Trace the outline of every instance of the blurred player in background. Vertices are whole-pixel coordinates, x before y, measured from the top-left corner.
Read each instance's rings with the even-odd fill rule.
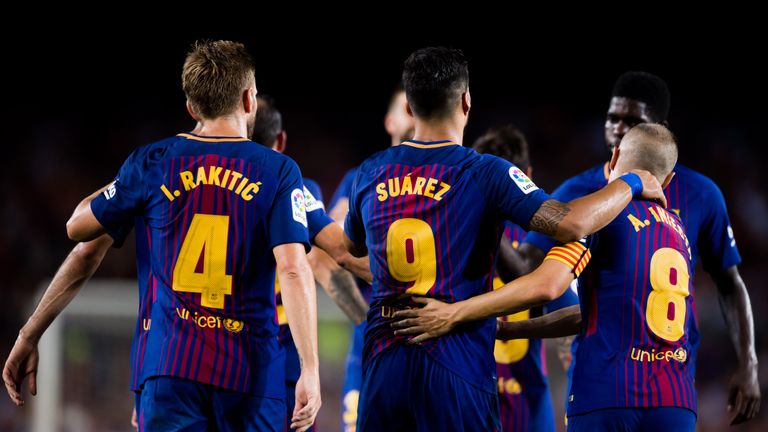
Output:
[[[360,324],[364,319],[368,308],[367,303],[358,289],[354,277],[338,265],[324,250],[335,252],[338,261],[346,262],[361,261],[355,265],[349,265],[363,270],[359,272],[360,277],[370,281],[370,272],[367,268],[367,260],[352,257],[341,242],[343,234],[342,229],[325,214],[321,191],[316,182],[303,177],[310,239],[319,246],[309,252],[308,257],[315,279],[355,324]],[[270,97],[259,95],[257,99],[258,108],[252,139],[282,154],[287,147],[287,133],[283,127],[282,115]],[[301,370],[299,355],[292,337],[282,302],[279,280],[276,280],[275,285],[278,322],[280,326],[278,338],[286,353],[285,373],[287,421],[291,418],[294,407],[295,389]],[[316,430],[314,426],[307,430]]]
[[[563,241],[573,241],[606,225],[628,204],[634,193],[664,200],[658,181],[646,172],[630,173],[589,197],[566,204],[554,200],[536,187],[519,168],[497,157],[479,154],[460,145],[470,109],[467,63],[461,51],[444,48],[425,48],[412,53],[404,64],[403,79],[409,110],[415,121],[415,138],[370,157],[361,166],[352,187],[345,227],[353,254],[361,256],[368,252],[373,276],[373,289],[364,342],[363,380],[357,422],[359,431],[392,430],[469,430],[486,431],[500,428],[493,350],[496,320],[486,320],[457,328],[451,335],[417,346],[405,345],[405,338],[393,334],[392,317],[397,310],[415,305],[410,296],[428,296],[456,302],[492,289],[493,269],[503,221],[508,220],[526,228],[543,231]]]
[[[283,301],[302,362],[302,374],[297,385],[296,404],[291,427],[303,431],[312,425],[320,405],[316,334],[316,308],[314,288],[305,250],[309,248],[303,186],[298,168],[292,160],[248,140],[257,109],[253,62],[243,45],[227,41],[197,42],[186,58],[182,78],[188,109],[201,119],[198,134],[183,134],[137,149],[122,167],[114,183],[102,193],[84,200],[68,222],[68,233],[73,240],[86,241],[122,226],[137,214],[143,217],[150,232],[151,270],[156,281],[156,300],[151,309],[152,323],[143,365],[140,427],[150,430],[170,430],[214,427],[225,430],[280,430],[285,416],[284,354],[278,345],[274,297],[275,262],[282,284]]]
[[[540,338],[495,341],[494,354],[498,379],[498,388],[500,404],[501,425],[503,431],[515,431],[546,432],[555,430],[554,413],[549,389],[543,343]],[[509,161],[531,178],[533,169],[529,157],[528,143],[522,132],[514,126],[507,125],[488,129],[473,145],[473,149],[479,153],[493,155]],[[503,317],[504,321],[516,321],[532,318],[570,306],[578,304],[578,297],[573,290],[568,289],[557,299],[544,305]],[[500,242],[505,246],[516,249],[525,237],[526,231],[514,223],[507,221],[504,225],[504,233]],[[573,336],[566,336],[564,341],[558,341],[558,350],[564,351],[558,356],[562,359],[570,356],[570,340]],[[502,271],[498,269],[493,288],[497,289],[510,280],[506,278]],[[568,363],[564,362],[564,368],[568,370]]]
[[[362,379],[362,362],[363,340],[366,326],[364,321],[354,326],[352,332],[352,339],[346,361],[344,382],[342,390],[342,424],[344,432],[354,432],[356,427],[359,395]],[[398,86],[391,97],[387,112],[384,118],[384,126],[391,139],[390,146],[396,146],[413,136],[414,119],[406,111],[407,101],[402,86]],[[332,198],[330,215],[342,225],[348,211],[349,195],[358,167],[355,167],[347,172]],[[358,286],[365,297],[366,307],[370,298],[371,287],[370,280],[366,281],[358,279]]]

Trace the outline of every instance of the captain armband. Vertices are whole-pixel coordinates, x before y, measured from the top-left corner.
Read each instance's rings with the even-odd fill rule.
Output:
[[[578,277],[586,266],[591,258],[591,252],[585,245],[580,242],[572,242],[562,245],[558,245],[552,248],[545,257],[545,260],[555,260],[563,263],[569,267],[576,277]]]

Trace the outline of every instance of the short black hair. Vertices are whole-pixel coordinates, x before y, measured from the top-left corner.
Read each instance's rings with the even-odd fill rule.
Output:
[[[664,80],[653,74],[641,71],[628,71],[619,76],[615,83],[612,94],[613,97],[623,97],[645,103],[649,110],[655,122],[661,122],[666,121],[670,110],[671,98],[668,87]]]
[[[408,102],[414,114],[424,119],[441,118],[450,114],[463,93],[467,91],[469,78],[467,62],[461,50],[443,47],[430,47],[420,49],[414,52],[405,60],[403,69],[402,80]]]
[[[523,133],[515,125],[509,125],[499,126],[490,128],[480,137],[473,143],[473,149],[479,153],[485,153],[497,156],[506,160],[512,163],[525,172],[530,166],[528,143]]]
[[[283,122],[281,113],[276,107],[273,98],[267,95],[259,95],[257,98],[257,109],[255,122],[253,128],[252,141],[268,146],[271,146],[276,139],[278,135],[283,129]]]

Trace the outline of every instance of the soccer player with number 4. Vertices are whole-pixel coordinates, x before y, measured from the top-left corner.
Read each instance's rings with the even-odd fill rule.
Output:
[[[189,112],[201,122],[196,134],[181,134],[137,149],[125,162],[113,184],[103,192],[92,196],[77,207],[66,229],[73,240],[86,241],[121,228],[138,215],[147,223],[152,278],[156,281],[156,298],[151,311],[152,326],[148,336],[140,380],[142,384],[140,430],[228,430],[281,431],[285,421],[284,352],[278,347],[274,289],[275,271],[280,277],[283,304],[302,363],[291,427],[302,432],[311,426],[321,404],[317,351],[315,290],[306,254],[309,247],[306,208],[300,171],[291,159],[249,140],[257,108],[253,60],[242,44],[226,41],[196,42],[184,63],[182,79]]]
[[[415,118],[415,138],[374,155],[362,164],[353,185],[345,227],[351,252],[359,257],[369,252],[374,284],[364,344],[363,373],[357,428],[359,432],[400,430],[419,431],[484,431],[500,429],[494,355],[495,318],[464,324],[445,337],[410,346],[405,337],[393,334],[394,313],[416,305],[413,296],[425,296],[449,302],[461,301],[492,290],[494,263],[503,221],[508,220],[525,228],[541,231],[563,242],[575,241],[605,226],[628,205],[634,195],[665,202],[659,181],[647,171],[630,171],[594,194],[566,203],[558,202],[539,189],[517,166],[494,156],[482,155],[460,145],[470,109],[467,63],[461,51],[445,48],[425,48],[412,53],[404,64],[403,79],[409,112]]]

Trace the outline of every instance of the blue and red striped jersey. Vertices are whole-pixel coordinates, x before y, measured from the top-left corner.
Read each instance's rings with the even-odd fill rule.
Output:
[[[593,258],[579,278],[579,294],[582,322],[567,408],[568,415],[576,415],[599,409],[622,407],[682,407],[696,412],[696,396],[694,385],[696,351],[699,341],[691,277],[693,260],[690,245],[680,220],[676,215],[649,201],[633,200],[611,223],[590,238],[589,249]]]
[[[554,431],[554,416],[548,384],[547,371],[544,353],[544,345],[542,339],[516,339],[507,341],[496,340],[494,351],[496,362],[502,431],[522,431],[541,432]],[[538,317],[565,307],[578,304],[578,295],[569,288],[561,297],[541,307],[538,307],[501,318],[506,321],[515,321]],[[526,231],[511,222],[505,222],[504,236],[516,249],[526,236]],[[497,277],[494,281],[494,290],[502,287],[504,283]]]
[[[282,302],[282,294],[280,290],[279,279],[275,279],[275,291],[279,329],[278,338],[280,344],[285,350],[286,355],[285,374],[285,380],[293,383],[297,382],[300,376],[300,358],[296,347],[293,341],[292,336],[285,311]],[[308,225],[310,239],[312,239],[324,228],[333,221],[325,212],[321,190],[318,184],[309,178],[303,178]]]
[[[674,169],[675,175],[665,191],[669,209],[678,215],[681,219],[692,248],[694,268],[698,256],[701,256],[704,268],[709,272],[718,272],[740,263],[741,259],[733,234],[724,198],[718,186],[709,178],[678,163]],[[598,165],[567,180],[552,193],[553,197],[563,202],[567,202],[594,192],[606,186],[608,177],[608,163]],[[554,240],[542,234],[533,232],[524,240],[546,252],[555,244]]]
[[[280,244],[299,243],[309,247],[303,186],[299,169],[290,158],[243,138],[216,138],[182,134],[136,149],[123,165],[114,183],[90,203],[94,214],[111,235],[138,216],[148,229],[149,262],[156,299],[151,308],[151,329],[148,333],[139,383],[153,376],[175,376],[237,391],[277,398],[284,396],[284,354],[277,342],[278,329],[274,291],[275,263],[272,248]]]
[[[363,358],[368,361],[388,347],[405,342],[405,338],[394,336],[390,317],[396,309],[409,306],[409,296],[428,296],[447,302],[456,302],[491,290],[495,259],[504,219],[526,227],[532,216],[549,196],[538,188],[514,165],[497,157],[478,153],[449,141],[425,142],[407,141],[400,145],[375,154],[362,164],[352,187],[345,231],[354,243],[367,245],[373,276],[371,308],[368,315]],[[493,354],[495,330],[495,318],[459,326],[446,336],[419,345],[437,361],[468,381],[495,393],[496,381]]]

